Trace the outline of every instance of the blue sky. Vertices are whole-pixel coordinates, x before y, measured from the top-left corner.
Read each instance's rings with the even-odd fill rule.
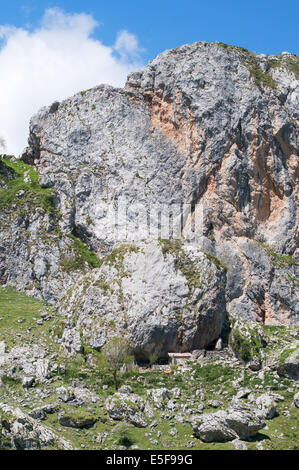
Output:
[[[81,90],[103,83],[108,83],[114,86],[123,86],[129,72],[140,68],[165,50],[196,41],[219,42],[245,47],[256,53],[277,54],[288,51],[299,55],[299,0],[238,0],[152,0],[148,1],[124,0],[18,0],[5,1],[0,2],[0,137],[4,138],[7,152],[19,154],[26,145],[30,117],[41,107],[66,98]]]
[[[125,29],[135,34],[138,38],[140,43],[146,50],[143,55],[145,61],[150,60],[164,50],[200,40],[211,42],[218,41],[241,46],[249,49],[258,53],[276,54],[286,50],[299,55],[299,0],[293,0],[212,0],[152,0],[148,1],[136,0],[55,0],[14,0],[1,2],[0,11],[0,24],[12,24],[19,26],[26,24],[37,25],[46,8],[59,7],[67,12],[90,13],[101,25],[93,35],[108,45],[113,43],[117,31]]]

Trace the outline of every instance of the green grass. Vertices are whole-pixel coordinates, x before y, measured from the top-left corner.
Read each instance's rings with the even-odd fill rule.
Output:
[[[52,308],[45,302],[29,297],[22,293],[18,292],[12,287],[0,287],[0,319],[0,340],[5,341],[6,345],[11,346],[17,344],[21,337],[27,336],[27,330],[29,326],[32,328],[32,338],[35,335],[39,336],[39,332],[49,330],[52,328],[54,318],[43,325],[37,325],[36,320],[40,319],[40,313],[46,311],[53,314]]]
[[[256,355],[259,359],[261,355],[260,352],[262,346],[259,340],[256,332],[251,331],[251,335],[250,339],[243,335],[239,330],[233,329],[230,335],[229,342],[235,354],[245,362],[250,361]]]
[[[110,419],[104,404],[107,397],[114,393],[113,385],[105,390],[101,389],[106,380],[78,356],[77,359],[65,361],[70,370],[66,375],[62,375],[57,381],[52,382],[50,387],[55,387],[63,385],[70,385],[73,377],[82,380],[87,384],[88,388],[100,396],[101,402],[97,404],[85,405],[79,407],[69,403],[61,403],[61,410],[57,413],[47,415],[43,424],[51,428],[59,437],[69,440],[76,449],[85,449],[106,450],[118,449],[120,445],[129,448],[132,444],[137,445],[140,450],[188,450],[187,445],[191,440],[194,444],[191,450],[234,450],[232,442],[205,443],[194,437],[191,425],[187,422],[181,423],[173,419],[161,419],[161,410],[157,410],[151,403],[157,425],[152,432],[149,426],[145,428],[137,428],[122,421],[117,421]],[[181,390],[181,397],[176,400],[179,405],[184,404],[187,400],[195,399],[195,408],[201,399],[195,397],[195,391],[198,387],[204,390],[205,396],[205,403],[211,399],[219,398],[214,395],[221,383],[221,388],[230,391],[226,401],[221,397],[224,407],[228,406],[231,399],[237,391],[230,386],[232,381],[241,375],[242,368],[219,363],[211,362],[202,367],[194,364],[186,371],[177,370],[172,375],[167,375],[160,371],[155,370],[151,371],[128,373],[123,375],[122,382],[132,386],[134,392],[145,398],[147,389],[165,387],[170,390],[177,385]],[[283,390],[278,386],[277,391],[285,397],[285,401],[277,404],[279,415],[272,420],[265,421],[269,429],[263,429],[247,442],[247,447],[252,450],[256,449],[258,444],[262,443],[265,449],[296,449],[298,440],[298,410],[290,410],[291,417],[287,418],[283,415],[283,411],[290,408],[293,394],[287,391],[291,381],[278,380],[278,384],[284,384]],[[74,418],[85,418],[89,416],[96,419],[96,423],[89,429],[76,429],[63,426],[59,423],[59,415],[61,411]],[[251,389],[262,383],[255,373],[248,370],[245,374],[243,382],[240,387],[249,385]],[[96,442],[95,438],[100,433],[108,432],[110,440],[106,439],[103,443]],[[273,371],[269,371],[265,383],[270,383],[273,378]],[[174,426],[178,432],[176,436],[169,434]],[[206,406],[204,413],[217,411]],[[56,398],[54,394],[45,401],[53,402]],[[254,390],[256,395],[262,394],[264,390]],[[162,412],[169,413],[166,407]],[[158,444],[150,442],[154,439]],[[45,390],[42,385],[39,390]],[[158,438],[158,432],[163,433]],[[191,381],[191,374],[195,377]],[[284,434],[282,439],[279,434]]]
[[[297,408],[290,408],[291,400],[286,401],[288,402],[283,402],[284,405],[278,404],[278,411],[279,415],[278,417],[268,421],[267,422],[268,430],[262,430],[262,434],[266,436],[266,439],[262,442],[264,442],[264,448],[270,450],[299,450],[298,429],[299,431],[299,416]],[[286,408],[287,404],[289,408],[290,417],[284,416],[281,411],[282,408]]]
[[[53,214],[55,211],[52,190],[48,188],[44,189],[39,185],[37,171],[31,166],[26,164],[20,160],[16,161],[9,157],[0,156],[0,163],[5,166],[11,177],[0,175],[6,187],[0,189],[0,209],[10,208],[12,205],[16,205],[19,212],[23,213],[25,211],[34,211],[37,207],[41,207],[48,213]],[[24,176],[27,171],[30,181],[24,183]],[[23,191],[22,195],[19,194]]]
[[[272,259],[274,266],[279,268],[283,268],[291,266],[299,266],[299,263],[290,255],[281,255],[277,253],[268,246],[267,244],[259,242],[256,242],[259,246],[265,250],[268,256]]]
[[[64,319],[58,314],[53,307],[46,302],[28,296],[12,287],[0,287],[0,340],[5,342],[7,353],[12,347],[22,345],[37,344],[44,348],[50,353],[59,352],[60,346],[54,340],[55,337],[61,337],[66,323]],[[50,318],[40,324],[36,322],[42,318],[40,313],[47,313]],[[63,359],[63,354],[60,355]]]
[[[204,383],[213,384],[218,383],[220,377],[224,381],[229,381],[234,379],[235,373],[234,369],[228,366],[224,366],[220,364],[210,364],[203,367],[199,365],[195,367],[195,372],[194,377],[200,379],[204,381]]]
[[[67,236],[72,240],[71,246],[73,254],[70,256],[63,256],[60,263],[61,266],[64,271],[69,272],[76,270],[86,271],[86,263],[89,268],[98,268],[103,264],[103,260],[98,258],[96,254],[92,251],[88,249],[87,245],[74,235],[71,234]]]

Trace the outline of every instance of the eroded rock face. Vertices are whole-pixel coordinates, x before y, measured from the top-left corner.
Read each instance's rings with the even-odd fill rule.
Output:
[[[31,121],[27,160],[35,160],[43,187],[55,187],[57,204],[62,214],[60,224],[64,231],[76,233],[100,255],[110,252],[127,233],[143,239],[156,238],[159,231],[159,219],[154,212],[159,207],[171,207],[172,218],[177,222],[182,212],[180,204],[190,205],[190,210],[183,211],[183,233],[189,238],[195,235],[198,245],[221,259],[229,268],[227,286],[228,310],[252,321],[256,320],[270,324],[295,323],[298,312],[298,284],[294,281],[298,271],[297,233],[298,229],[297,208],[298,146],[297,142],[299,89],[295,68],[298,58],[290,54],[275,56],[255,55],[242,49],[218,44],[197,43],[162,53],[142,71],[130,75],[124,89],[102,86],[80,93],[52,108],[43,108]],[[113,209],[117,207],[127,207],[126,225],[120,213],[116,224]],[[138,232],[136,230],[136,213],[143,210]],[[277,253],[295,257],[276,258]]]
[[[255,55],[241,48],[200,42],[162,53],[143,70],[130,75],[124,90],[101,85],[38,112],[31,120],[29,146],[21,159],[36,168],[42,190],[53,189],[55,211],[48,213],[35,205],[25,204],[21,213],[17,203],[0,212],[0,284],[13,284],[32,295],[39,296],[59,306],[61,313],[70,315],[69,330],[63,338],[64,347],[71,353],[80,351],[79,330],[89,345],[101,350],[108,337],[117,334],[133,339],[136,354],[145,358],[153,352],[163,357],[167,351],[203,348],[219,338],[226,309],[233,317],[269,324],[294,324],[298,322],[298,272],[299,266],[298,239],[298,122],[299,86],[297,70],[298,58],[290,53],[277,56]],[[7,188],[14,175],[9,166],[1,163],[0,172],[1,188]],[[114,251],[129,245],[138,247],[118,256]],[[81,242],[93,252],[97,262],[87,253],[83,257]],[[16,194],[16,202],[27,198],[26,188]],[[30,184],[30,171],[24,172],[24,184]],[[182,247],[170,244],[179,239]]]
[[[172,251],[174,245],[167,243],[166,249],[160,241],[135,245],[128,245],[108,257],[101,267],[86,275],[68,292],[61,307],[64,312],[69,312],[70,321],[76,315],[77,329],[83,332],[84,341],[100,351],[109,336],[125,336],[133,347],[136,358],[147,359],[153,353],[166,358],[169,351],[186,351],[205,347],[219,337],[225,317],[225,270],[194,246],[175,245],[176,255]]]
[[[66,289],[70,288],[78,275],[74,273],[69,273],[62,269],[61,261],[66,254],[71,255],[72,249],[72,240],[61,232],[56,232],[57,220],[48,214],[40,207],[34,210],[30,201],[21,210],[18,204],[25,197],[24,193],[18,202],[10,207],[0,211],[0,285],[14,285],[20,290],[25,290],[28,295],[44,299],[52,303],[57,302]]]

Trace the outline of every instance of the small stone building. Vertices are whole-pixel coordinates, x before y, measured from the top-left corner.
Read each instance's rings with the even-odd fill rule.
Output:
[[[187,361],[191,359],[191,353],[186,352],[184,353],[168,353],[169,359],[169,363],[172,365],[179,364],[183,364]]]

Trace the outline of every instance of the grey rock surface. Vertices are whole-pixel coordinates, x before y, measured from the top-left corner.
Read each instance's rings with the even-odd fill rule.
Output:
[[[84,341],[100,351],[109,336],[124,335],[133,347],[136,358],[147,359],[152,352],[160,357],[167,357],[168,351],[185,351],[203,347],[219,337],[225,317],[225,299],[224,295],[225,271],[217,266],[203,253],[194,247],[180,245],[176,255],[171,253],[163,253],[163,245],[155,241],[126,246],[105,261],[101,267],[85,275],[62,300],[60,309],[68,314],[71,322],[75,310],[77,321],[77,328],[83,332]]]
[[[289,356],[280,364],[278,365],[277,370],[278,375],[282,377],[286,377],[293,380],[298,380],[299,378],[299,349],[298,342],[299,344],[298,340],[295,344],[291,345]]]
[[[73,416],[71,413],[70,415],[66,413],[60,416],[58,422],[63,426],[72,428],[85,429],[91,428],[96,422],[97,420],[96,418],[90,415],[86,416]]]
[[[298,312],[298,285],[291,280],[298,274],[298,265],[286,258],[274,259],[271,253],[291,255],[298,261],[296,234],[298,230],[297,211],[298,197],[296,183],[298,172],[298,78],[288,65],[290,60],[297,61],[296,56],[257,56],[241,48],[200,42],[162,53],[143,70],[129,76],[125,89],[100,86],[62,102],[54,109],[44,108],[31,120],[28,159],[35,160],[43,187],[54,187],[61,216],[60,225],[64,232],[77,234],[101,255],[110,251],[123,239],[125,232],[138,240],[156,238],[160,223],[152,211],[163,206],[172,207],[175,221],[182,215],[181,209],[175,210],[175,205],[183,203],[193,208],[183,213],[183,234],[192,239],[191,225],[195,221],[196,243],[221,259],[229,266],[227,290],[229,310],[251,320],[258,320],[274,323],[294,323]],[[125,222],[120,213],[116,224],[112,208],[128,205]],[[136,215],[142,208],[139,226],[136,231]]]
[[[244,404],[240,404],[237,406],[235,404],[226,410],[221,410],[214,413],[206,413],[195,417],[191,419],[191,423],[193,430],[195,436],[205,442],[220,442],[231,441],[237,439],[246,439],[254,435],[265,426],[263,419],[259,416],[256,415],[254,408]]]
[[[110,417],[114,420],[123,420],[137,427],[147,427],[154,416],[153,411],[151,407],[148,402],[141,397],[133,393],[130,394],[117,392],[113,395],[107,398],[105,405],[108,413]]]
[[[225,311],[246,321],[285,325],[298,323],[298,183],[298,120],[299,84],[296,72],[297,57],[293,55],[260,56],[237,47],[199,42],[162,53],[144,69],[130,75],[124,90],[101,85],[40,110],[30,121],[29,145],[21,159],[36,169],[42,190],[53,190],[55,210],[49,213],[35,201],[27,202],[27,186],[15,195],[15,203],[3,208],[0,215],[0,280],[3,285],[14,285],[19,289],[55,304],[70,320],[61,342],[71,354],[82,351],[77,328],[83,329],[84,339],[88,345],[100,350],[110,336],[120,333],[135,341],[134,350],[139,358],[147,359],[152,352],[163,358],[167,351],[183,351],[207,347],[221,336]],[[0,175],[1,187],[7,187],[14,174],[1,160]],[[165,241],[177,239],[184,240],[181,248],[158,243],[159,238]],[[115,251],[129,245],[135,245],[139,251],[120,252],[118,257]],[[28,168],[24,173],[24,184],[30,184],[31,177]]]
[[[68,450],[72,450],[71,444],[58,436],[49,428],[40,424],[39,422],[17,408],[11,407],[3,403],[0,403],[0,409],[2,412],[0,416],[0,424],[2,428],[2,432],[6,438],[10,443],[12,449],[21,450],[36,450],[58,445],[61,449]]]
[[[268,393],[264,393],[257,398],[256,403],[256,404],[258,408],[257,415],[262,417],[264,419],[271,419],[277,416],[276,404],[274,399],[272,395]]]
[[[299,392],[298,392],[294,395],[294,399],[293,403],[296,408],[299,408]]]

